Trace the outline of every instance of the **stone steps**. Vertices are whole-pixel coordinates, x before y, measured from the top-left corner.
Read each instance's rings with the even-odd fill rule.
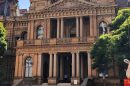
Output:
[[[80,86],[78,85],[71,85],[71,83],[60,83],[56,85],[49,85],[46,83],[41,84],[43,85],[31,85],[34,86]]]

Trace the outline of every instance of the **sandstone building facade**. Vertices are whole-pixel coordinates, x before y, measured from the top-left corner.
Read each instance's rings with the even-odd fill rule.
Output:
[[[90,50],[93,44],[98,37],[99,35],[104,34],[109,32],[109,28],[108,25],[112,20],[115,16],[115,12],[116,6],[115,0],[60,0],[30,0],[31,4],[29,12],[22,16],[16,17],[11,17],[7,18],[8,21],[6,25],[8,31],[7,38],[10,39],[10,36],[13,40],[13,44],[9,46],[15,47],[16,51],[16,55],[15,70],[14,78],[16,79],[33,78],[38,83],[42,83],[55,84],[59,82],[69,82],[73,84],[74,84],[75,80],[79,85],[86,77],[90,78],[99,76],[99,72],[91,68],[92,61],[90,53]],[[109,70],[108,73],[109,77],[115,76],[111,72],[114,70]]]

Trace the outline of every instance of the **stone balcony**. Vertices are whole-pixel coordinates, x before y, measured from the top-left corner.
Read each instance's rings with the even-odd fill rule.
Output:
[[[58,45],[71,44],[79,44],[92,43],[95,41],[95,37],[88,37],[86,38],[63,38],[55,39],[57,38],[51,39],[44,39],[36,40],[38,39],[34,40],[18,40],[17,43],[17,47],[30,46],[38,46],[51,45]]]

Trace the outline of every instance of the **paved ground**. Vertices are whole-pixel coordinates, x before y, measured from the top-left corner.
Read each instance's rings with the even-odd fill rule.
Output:
[[[45,83],[41,85],[32,85],[35,86],[80,86],[78,85],[72,85],[69,83],[60,83],[56,85],[49,85],[46,83]]]

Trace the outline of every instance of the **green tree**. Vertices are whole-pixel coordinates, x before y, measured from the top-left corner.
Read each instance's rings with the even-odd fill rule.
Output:
[[[3,54],[7,48],[6,35],[6,31],[2,23],[0,23],[0,55],[4,55]]]
[[[7,48],[6,35],[6,31],[2,23],[0,23],[0,57],[3,56],[3,55]],[[0,82],[3,80],[4,76],[4,72],[3,63],[5,63],[1,61],[3,61],[1,57],[0,59]]]
[[[115,63],[116,64],[119,66],[119,70],[120,78],[124,78],[125,76],[125,70],[126,66],[124,62],[123,61],[125,58],[130,59],[130,48],[129,43],[130,39],[129,41],[130,34],[129,36],[130,26],[130,9],[122,9],[120,10],[119,10],[117,15],[115,19],[114,19],[110,25],[110,26],[112,29],[111,33],[103,35],[100,36],[94,44],[91,50],[91,54],[93,58],[94,63],[92,64],[93,68],[97,68],[100,69],[102,64],[103,64],[107,65],[108,69],[110,67],[114,67]]]

